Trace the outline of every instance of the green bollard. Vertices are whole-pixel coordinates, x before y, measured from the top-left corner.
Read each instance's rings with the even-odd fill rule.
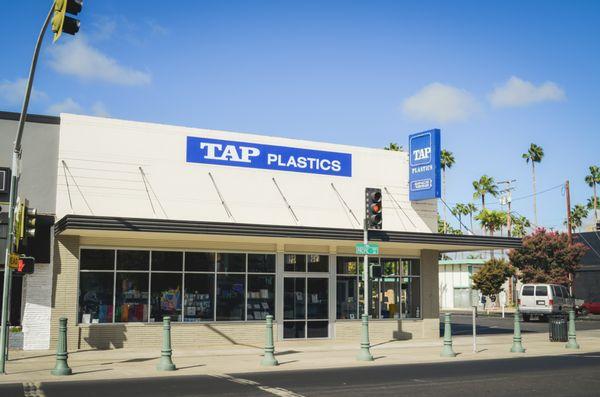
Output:
[[[158,371],[172,371],[176,370],[176,366],[172,361],[171,337],[171,333],[170,316],[163,316],[163,343],[160,360],[156,367]]]
[[[568,349],[579,349],[580,347],[576,339],[575,315],[575,312],[573,308],[572,307],[569,311],[569,315],[568,338],[568,342],[565,347]]]
[[[68,357],[67,348],[67,318],[61,317],[59,320],[59,329],[57,345],[56,361],[54,369],[51,370],[51,374],[56,376],[60,376],[71,375],[72,371],[67,362]]]
[[[277,366],[278,362],[274,355],[274,350],[273,327],[273,315],[266,315],[266,340],[263,359],[262,359],[260,364],[263,366]]]
[[[357,360],[362,361],[373,361],[374,359],[370,352],[370,347],[368,325],[368,315],[363,313],[362,318],[361,343],[361,350],[357,357]]]
[[[441,354],[442,357],[455,357],[456,353],[453,351],[452,344],[451,321],[451,314],[446,312],[444,323],[445,323],[444,332],[443,348]]]
[[[514,315],[514,329],[513,344],[509,352],[518,353],[524,353],[526,349],[522,345],[522,341],[520,325],[520,312],[517,304]]]

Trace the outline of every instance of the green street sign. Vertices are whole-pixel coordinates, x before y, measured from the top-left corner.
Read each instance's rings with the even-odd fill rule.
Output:
[[[376,244],[371,244],[357,243],[355,246],[355,253],[358,255],[378,255],[379,253],[379,246]]]

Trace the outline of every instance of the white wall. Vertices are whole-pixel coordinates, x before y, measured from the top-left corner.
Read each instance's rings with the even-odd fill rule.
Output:
[[[49,264],[40,264],[36,263],[34,273],[26,276],[24,286],[24,305],[22,322],[24,337],[23,350],[45,349],[49,349],[50,331],[51,305],[52,281],[52,266]]]
[[[160,202],[151,197],[159,219],[165,217],[160,208],[161,203],[169,219],[230,222],[207,173],[212,173],[237,223],[297,225],[271,179],[276,179],[303,226],[362,228],[348,212],[332,188],[332,182],[362,224],[364,213],[364,187],[387,187],[409,218],[401,211],[388,195],[384,193],[384,230],[433,232],[437,230],[436,201],[432,200],[411,204],[408,200],[408,160],[406,152],[392,152],[384,150],[237,133],[62,114],[61,116],[56,214],[58,220],[67,213],[149,218],[154,217],[138,167],[142,166]],[[331,176],[191,163],[186,162],[186,136],[194,136],[340,152],[352,154],[353,177]],[[69,190],[61,160],[66,162],[74,178],[67,172]],[[72,209],[69,199],[71,193]]]

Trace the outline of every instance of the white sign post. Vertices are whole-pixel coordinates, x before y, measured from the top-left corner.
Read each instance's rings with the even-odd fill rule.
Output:
[[[472,317],[472,323],[473,345],[473,352],[477,354],[476,328],[476,324],[477,308],[480,300],[479,296],[479,292],[476,290],[471,290],[471,295]]]
[[[506,297],[506,293],[503,289],[499,294],[500,306],[501,304],[502,312],[502,318],[505,318],[505,310],[507,295]]]

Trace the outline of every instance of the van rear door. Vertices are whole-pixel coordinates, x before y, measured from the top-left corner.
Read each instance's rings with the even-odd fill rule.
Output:
[[[548,295],[549,293],[549,289],[547,285],[538,285],[536,286],[535,287],[535,306],[539,308],[545,307],[546,308],[552,308],[549,301],[550,300]]]
[[[534,285],[526,285],[522,287],[521,296],[521,307],[523,308],[534,309],[535,307]]]

